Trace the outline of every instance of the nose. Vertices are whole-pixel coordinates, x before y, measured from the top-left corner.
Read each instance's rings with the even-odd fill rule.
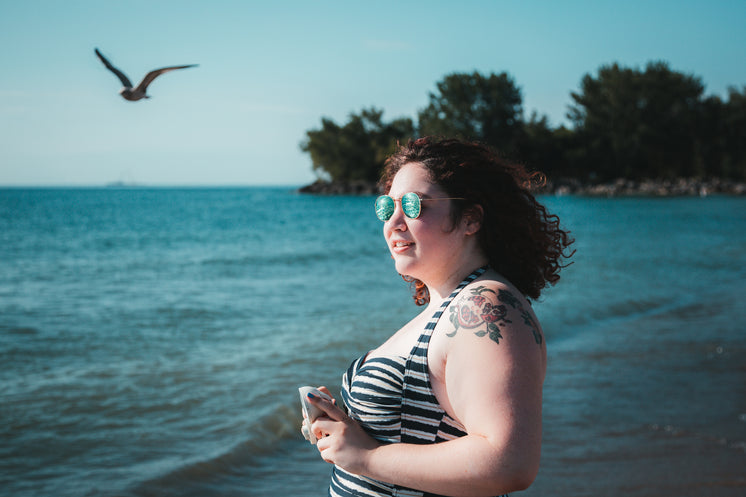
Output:
[[[388,230],[389,229],[393,231],[406,231],[407,227],[406,221],[406,217],[402,209],[401,202],[400,200],[395,200],[394,206],[394,211],[390,219],[384,223]]]

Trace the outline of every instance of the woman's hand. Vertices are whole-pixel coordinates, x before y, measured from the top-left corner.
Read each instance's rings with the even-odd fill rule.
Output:
[[[334,403],[319,397],[308,397],[311,402],[327,414],[318,418],[312,425],[312,429],[318,440],[316,445],[324,461],[335,464],[352,473],[361,474],[365,472],[367,457],[373,449],[378,447],[380,443],[368,435],[356,421],[352,419]],[[331,396],[327,388],[322,387],[318,389]]]

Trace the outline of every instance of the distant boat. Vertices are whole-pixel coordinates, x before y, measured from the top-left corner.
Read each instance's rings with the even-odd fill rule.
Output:
[[[113,181],[105,184],[106,188],[137,188],[145,186],[140,184],[132,182],[128,182],[119,180],[120,181]]]
[[[124,87],[119,92],[122,97],[129,101],[137,101],[146,98],[150,98],[146,93],[148,86],[152,83],[155,78],[164,73],[175,70],[198,66],[195,64],[190,65],[172,66],[166,67],[148,72],[136,87],[133,88],[132,83],[124,73],[112,65],[100,52],[96,47],[95,52],[98,57],[105,66],[118,77]]]

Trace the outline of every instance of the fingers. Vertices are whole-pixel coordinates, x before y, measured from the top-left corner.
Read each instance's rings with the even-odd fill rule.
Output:
[[[320,434],[317,438],[322,438],[330,434],[335,431],[337,423],[342,422],[333,420],[327,416],[323,416],[318,418],[311,425],[315,433]]]
[[[350,420],[346,413],[336,405],[336,401],[326,387],[318,387],[319,392],[329,396],[332,400],[328,400],[321,396],[308,392],[307,397],[309,403],[322,412],[320,416],[316,417],[314,421],[310,426],[311,431],[319,442],[323,439],[334,433],[338,430],[338,423],[345,423]]]
[[[340,433],[340,423],[344,423],[344,421],[336,421],[327,416],[321,416],[314,421],[311,425],[311,429],[317,440],[317,446],[320,441],[325,439],[335,433]],[[322,447],[318,447],[320,451],[324,445],[322,443]]]
[[[331,435],[340,431],[340,424],[345,425],[351,420],[342,410],[330,402],[320,398],[314,404],[325,412],[326,414],[319,417],[311,424],[311,429],[315,436],[319,441]]]
[[[331,441],[332,440],[327,437],[323,436],[317,438],[316,448],[319,451],[326,462],[332,462],[324,458],[324,451],[330,447]]]
[[[329,401],[321,397],[315,396],[311,394],[308,394],[308,398],[312,404],[324,411],[328,417],[335,421],[344,421],[347,417],[344,411],[338,407],[334,401]]]
[[[336,400],[332,394],[328,389],[328,388],[324,386],[320,386],[319,388],[318,386],[318,390],[332,398],[332,403],[336,405]]]

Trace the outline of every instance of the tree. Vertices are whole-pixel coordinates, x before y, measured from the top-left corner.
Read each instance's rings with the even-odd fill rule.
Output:
[[[659,177],[690,176],[703,173],[695,158],[696,124],[699,103],[704,89],[699,78],[671,71],[665,62],[653,62],[648,64],[645,71],[620,67],[616,64],[601,67],[596,78],[586,75],[581,82],[581,91],[570,94],[576,103],[571,106],[568,115],[572,122],[584,149],[584,166],[594,172],[599,179]]]
[[[429,105],[418,113],[419,135],[435,135],[477,140],[492,146],[506,153],[511,153],[515,151],[522,127],[522,99],[520,90],[506,72],[484,76],[477,72],[470,74],[452,73],[436,84],[438,93],[429,93]]]
[[[530,119],[522,124],[522,128],[517,140],[516,150],[512,158],[521,163],[531,170],[537,170],[543,173],[549,178],[555,179],[567,176],[576,175],[570,171],[565,151],[568,141],[568,135],[573,135],[565,128],[552,129],[545,115],[541,116],[533,111]]]
[[[727,131],[724,126],[725,105],[718,96],[710,96],[700,102],[696,127],[697,139],[695,145],[695,154],[697,162],[697,168],[704,171],[706,176],[721,177],[728,177],[727,170],[726,148],[725,144]]]
[[[322,118],[322,128],[307,131],[307,139],[300,144],[301,150],[310,154],[314,170],[319,177],[328,180],[342,182],[360,181],[373,182],[378,180],[386,157],[394,151],[397,142],[405,141],[414,135],[414,126],[410,118],[401,118],[388,123],[382,121],[383,111],[372,108],[362,110],[360,114],[351,113],[348,122],[341,127],[328,118]]]
[[[723,138],[723,157],[722,172],[724,176],[740,180],[746,180],[746,85],[739,91],[734,87],[729,88],[728,101],[724,104],[722,124]]]

